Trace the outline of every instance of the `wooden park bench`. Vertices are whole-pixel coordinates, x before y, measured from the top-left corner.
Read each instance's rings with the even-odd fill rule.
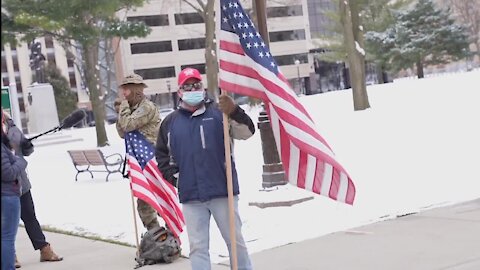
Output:
[[[122,165],[124,161],[122,156],[118,153],[106,156],[98,149],[91,150],[71,150],[67,151],[71,158],[77,172],[75,179],[77,181],[78,175],[83,172],[89,172],[93,180],[93,176],[92,172],[107,172],[108,174],[106,178],[107,182],[110,174],[114,173],[118,173],[122,174]],[[102,170],[92,170],[91,167],[102,167],[106,168]]]

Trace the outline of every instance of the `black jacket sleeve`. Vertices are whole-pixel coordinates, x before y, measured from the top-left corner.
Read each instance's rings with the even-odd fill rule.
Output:
[[[171,155],[170,151],[169,142],[169,138],[170,126],[176,114],[180,112],[175,111],[170,114],[162,121],[157,138],[155,155],[158,165],[159,170],[163,175],[166,180],[176,187],[177,185],[177,179],[174,175],[179,171],[177,166]]]
[[[247,125],[252,135],[255,133],[255,127],[252,120],[245,112],[240,106],[236,105],[236,107],[234,111],[229,115],[230,118],[240,124],[242,124]]]
[[[8,128],[8,133],[7,135],[10,140],[10,142],[14,148],[17,153],[20,153],[24,156],[28,156],[32,154],[34,150],[34,147],[32,143],[28,140],[20,129],[14,124],[13,120],[9,119],[7,120]]]

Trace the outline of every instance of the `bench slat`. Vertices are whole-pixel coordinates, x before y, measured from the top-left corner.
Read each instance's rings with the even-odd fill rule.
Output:
[[[84,165],[88,165],[90,164],[83,152],[84,151],[70,150],[72,151],[68,151],[68,152],[70,155],[74,164],[77,165],[83,166]]]
[[[102,154],[99,150],[85,150],[84,153],[86,158],[91,165],[104,165],[105,163],[104,158]]]

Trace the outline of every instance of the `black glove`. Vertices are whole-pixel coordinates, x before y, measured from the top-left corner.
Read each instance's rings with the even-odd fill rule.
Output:
[[[175,187],[178,188],[178,181],[177,177],[176,177],[173,175],[172,175],[169,177],[164,178],[171,184]]]
[[[34,150],[34,147],[31,141],[25,138],[22,138],[20,145],[23,157],[24,156],[28,156],[32,154]]]

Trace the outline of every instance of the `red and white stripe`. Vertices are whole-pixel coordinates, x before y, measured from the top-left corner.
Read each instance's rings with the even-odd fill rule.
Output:
[[[174,235],[178,238],[183,229],[185,222],[176,191],[172,185],[164,179],[161,173],[158,169],[156,161],[152,159],[147,164],[143,171],[135,157],[128,155],[128,162],[130,169],[129,173],[131,181],[131,188],[134,196],[146,202],[154,208],[158,212]]]
[[[286,174],[290,183],[296,186],[328,197],[335,200],[352,205],[355,197],[355,187],[351,179],[345,170],[336,160],[333,152],[327,143],[316,130],[315,124],[282,74],[276,75],[253,60],[245,54],[236,34],[220,30],[219,59],[219,84],[222,89],[244,95],[252,96],[263,100],[269,115],[276,143],[283,165]]]

